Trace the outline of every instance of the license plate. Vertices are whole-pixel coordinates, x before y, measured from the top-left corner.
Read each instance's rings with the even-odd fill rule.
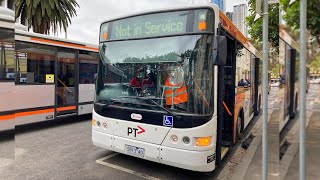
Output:
[[[125,153],[135,156],[142,157],[144,157],[145,151],[145,149],[143,148],[141,148],[129,145],[125,145]]]

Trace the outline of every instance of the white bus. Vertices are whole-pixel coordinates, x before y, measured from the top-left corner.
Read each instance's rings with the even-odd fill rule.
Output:
[[[242,133],[255,114],[259,113],[261,99],[259,86],[260,68],[260,55],[245,37],[219,9],[215,4],[186,7],[145,12],[109,20],[101,24],[99,50],[100,58],[98,69],[92,124],[92,140],[94,145],[110,150],[134,156],[148,160],[194,171],[207,172],[213,171]],[[118,70],[118,75],[110,71],[111,67]]]
[[[14,109],[14,94],[13,90],[14,86],[14,31],[15,24],[14,26],[14,11],[0,5],[0,131],[12,131],[14,128],[14,121],[13,123],[14,116],[10,113],[5,112],[11,112],[12,109]]]
[[[5,68],[1,63],[1,75],[2,79],[0,83],[0,112],[0,120],[13,123],[16,125],[20,125],[55,119],[68,116],[77,115],[88,114],[92,113],[94,96],[94,80],[97,70],[99,56],[97,46],[69,40],[30,32],[20,29],[11,29],[12,41],[15,37],[15,45],[13,40],[11,44],[2,40],[1,43],[6,45],[1,50],[5,50],[6,55],[0,57],[7,61]]]
[[[288,33],[283,26],[280,26],[279,31],[279,38],[280,36],[279,45],[279,54],[280,74],[279,83],[280,81],[279,96],[281,101],[279,130],[282,131],[285,126],[289,121],[291,119],[295,118],[298,110],[299,96],[299,51],[300,53],[299,45]],[[307,68],[307,82],[306,86],[307,86],[306,90],[308,93],[309,85],[310,85],[309,78],[309,68]]]

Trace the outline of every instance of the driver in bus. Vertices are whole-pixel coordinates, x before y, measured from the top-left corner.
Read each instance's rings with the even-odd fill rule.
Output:
[[[164,94],[166,102],[166,105],[172,105],[172,104],[176,105],[180,104],[181,105],[185,105],[185,104],[188,100],[188,96],[187,89],[185,83],[183,79],[183,72],[178,70],[176,70],[180,68],[174,68],[167,72],[167,76],[165,80],[164,84],[166,87]],[[180,80],[182,80],[182,82],[175,82],[178,78],[179,80],[178,76],[180,76]]]

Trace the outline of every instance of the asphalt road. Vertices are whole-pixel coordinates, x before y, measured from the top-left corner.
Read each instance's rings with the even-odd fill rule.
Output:
[[[4,141],[0,142],[0,168],[0,179],[132,179],[168,179],[216,179],[224,168],[229,168],[231,167],[225,166],[230,159],[235,159],[234,154],[241,142],[238,143],[228,154],[221,167],[216,169],[213,173],[209,174],[193,172],[152,162],[147,161],[124,155],[117,155],[105,161],[118,167],[110,167],[96,163],[96,160],[100,159],[114,153],[110,151],[94,146],[91,140],[91,116],[83,116],[69,119],[62,119],[58,121],[44,122],[16,128],[16,132],[15,141]],[[249,132],[255,122],[255,119],[246,130],[245,135]],[[227,174],[224,177],[231,176]]]
[[[50,123],[42,123],[29,126],[19,130],[15,138],[15,162],[2,166],[1,171],[0,179],[105,179],[109,177],[113,179],[140,179],[129,174],[123,173],[111,168],[107,169],[102,167],[94,161],[111,153],[111,152],[93,146],[91,142],[91,121],[88,121],[89,117],[82,117],[82,119],[70,120],[70,119],[58,122]]]

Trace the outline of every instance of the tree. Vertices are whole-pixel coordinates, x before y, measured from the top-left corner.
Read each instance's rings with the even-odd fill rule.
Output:
[[[66,32],[67,28],[71,22],[72,17],[76,16],[76,12],[75,8],[79,6],[76,0],[16,0],[15,9],[15,15],[16,19],[21,16],[21,23],[28,26],[28,28],[32,28],[34,32],[45,34],[49,34],[50,30],[53,30],[53,32],[57,32],[58,28],[62,28]]]
[[[256,14],[255,7],[256,9],[256,0],[249,0],[248,3],[249,12],[249,16],[246,17],[245,24],[251,28],[247,31],[251,36],[251,37],[255,42],[255,44],[261,44],[262,42],[262,37],[263,33],[262,32],[263,22],[262,18],[257,19],[259,20],[254,21]],[[274,48],[278,53],[279,41],[279,4],[269,4],[269,12],[268,10],[269,16],[269,23],[268,36],[268,40],[272,48]]]
[[[307,3],[307,28],[310,34],[315,40],[319,45],[320,43],[320,30],[319,26],[320,22],[320,7],[319,0],[308,0]],[[283,18],[288,26],[291,26],[293,30],[299,30],[300,26],[300,0],[297,0],[291,4],[289,4],[290,0],[280,0],[280,3],[285,13],[283,16]]]
[[[269,54],[269,69],[271,70],[276,67],[276,66],[279,62],[278,63],[279,45],[279,4],[269,4],[269,11],[268,9],[269,16],[269,20],[268,39],[270,47]],[[262,43],[263,37],[262,39],[263,33],[263,18],[259,18],[258,20],[254,21],[256,14],[256,0],[249,0],[248,2],[249,16],[247,16],[245,20],[245,24],[251,28],[247,31],[251,35],[251,39],[255,42],[252,43],[257,46],[258,46],[257,49],[262,49]]]
[[[312,73],[320,73],[320,56],[316,57],[309,65],[310,71]]]

